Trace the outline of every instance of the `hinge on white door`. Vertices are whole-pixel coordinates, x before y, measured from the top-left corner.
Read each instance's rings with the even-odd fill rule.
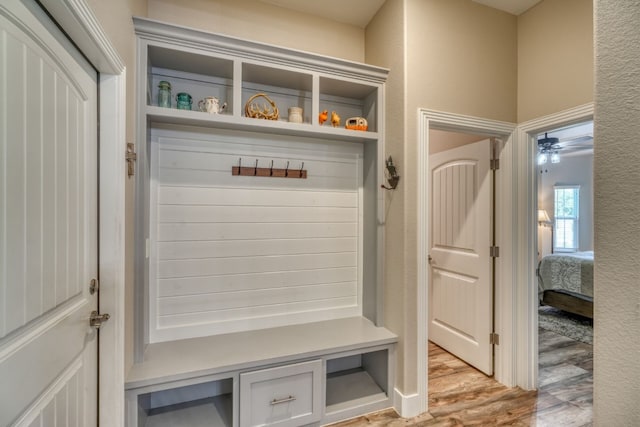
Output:
[[[499,169],[500,167],[499,154],[500,152],[501,140],[497,138],[491,138],[490,165],[490,170],[495,171]]]
[[[491,246],[490,249],[490,257],[496,258],[499,257],[499,247],[497,246]]]
[[[128,168],[128,176],[130,177],[134,175],[135,173],[135,162],[137,158],[137,154],[135,152],[135,148],[133,143],[127,143],[126,162],[127,160]]]
[[[494,332],[492,333],[490,333],[490,344],[493,345],[499,345],[499,334],[498,334]]]

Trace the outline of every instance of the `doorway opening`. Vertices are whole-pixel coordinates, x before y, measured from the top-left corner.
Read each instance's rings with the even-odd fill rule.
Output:
[[[562,129],[593,120],[593,103],[577,107],[525,122],[518,126],[515,137],[514,152],[514,178],[517,182],[514,191],[518,196],[514,201],[514,214],[518,221],[516,231],[518,235],[515,246],[518,256],[514,260],[514,281],[520,285],[514,292],[514,304],[516,308],[514,315],[515,344],[514,371],[517,385],[527,390],[537,389],[539,384],[538,379],[539,346],[538,339],[538,315],[539,299],[538,278],[536,272],[538,265],[538,239],[537,232],[540,225],[538,218],[538,156],[539,152],[538,135],[553,137],[548,133],[557,129]],[[560,153],[560,165],[562,165],[562,153]]]
[[[537,209],[537,267],[535,272],[539,303],[537,310],[538,328],[538,381],[537,386],[540,395],[551,394],[565,404],[572,407],[573,415],[582,421],[591,422],[593,394],[593,265],[594,261],[593,222],[593,120],[547,129],[536,134],[537,153],[534,160],[536,164]]]
[[[512,134],[515,129],[515,124],[473,117],[422,109],[419,111],[420,119],[418,177],[418,273],[418,326],[417,330],[418,372],[427,372],[428,361],[429,287],[429,279],[430,267],[428,261],[431,238],[431,211],[430,191],[432,187],[429,154],[432,142],[436,151],[439,143],[431,141],[441,132],[466,135],[472,139],[485,138],[495,138],[501,142],[496,154],[496,164],[500,163],[501,170],[495,181],[495,202],[494,211],[496,216],[495,239],[500,242],[501,257],[496,259],[494,273],[496,286],[494,298],[495,314],[493,321],[494,330],[499,334],[502,345],[495,348],[495,361],[494,378],[499,382],[511,387],[515,379],[512,373],[512,321],[514,317],[512,300],[513,296],[512,283],[512,248],[515,242],[511,227],[513,219],[511,213],[513,183],[511,179],[506,179],[512,174]],[[427,411],[427,374],[418,379],[418,396],[424,409],[420,412]]]

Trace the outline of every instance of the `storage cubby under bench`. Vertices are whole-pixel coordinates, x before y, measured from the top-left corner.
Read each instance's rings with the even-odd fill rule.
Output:
[[[312,323],[150,344],[141,363],[136,364],[127,376],[126,389],[128,426],[212,426],[219,427],[272,425],[283,426],[320,425],[392,406],[396,336],[384,328],[375,326],[365,318],[356,317]]]

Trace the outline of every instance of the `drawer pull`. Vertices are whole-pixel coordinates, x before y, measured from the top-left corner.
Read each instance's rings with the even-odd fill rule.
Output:
[[[296,399],[294,396],[290,395],[288,397],[280,399],[274,399],[269,403],[272,405],[276,405],[284,403],[289,402],[296,400]]]

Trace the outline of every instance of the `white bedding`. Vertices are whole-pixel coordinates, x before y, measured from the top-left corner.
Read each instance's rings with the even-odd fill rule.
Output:
[[[545,290],[562,290],[590,297],[593,297],[593,263],[594,255],[593,251],[584,251],[586,252],[564,253],[557,253],[546,256],[540,262],[538,268],[538,278],[540,297]]]

